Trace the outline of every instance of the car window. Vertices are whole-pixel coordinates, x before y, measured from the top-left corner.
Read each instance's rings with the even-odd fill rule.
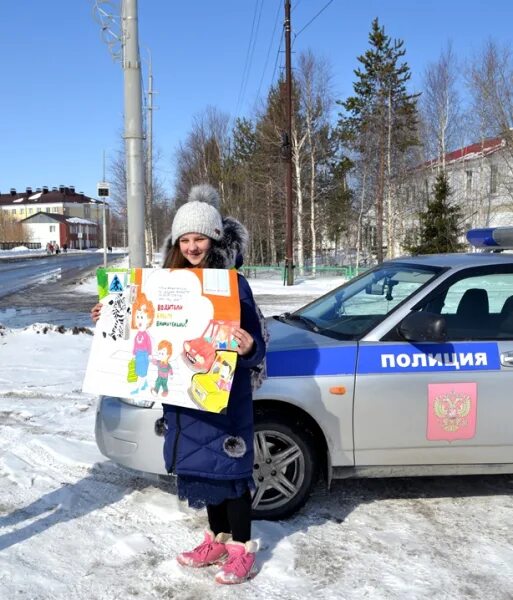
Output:
[[[293,324],[311,329],[319,333],[339,339],[358,339],[381,321],[407,299],[416,293],[443,270],[438,268],[404,264],[385,263],[352,280],[292,314],[286,314],[281,317]]]
[[[448,339],[452,340],[465,339],[483,340],[488,339],[513,339],[513,273],[495,273],[461,278],[453,283],[441,293],[432,297],[420,309],[444,315],[447,325]]]

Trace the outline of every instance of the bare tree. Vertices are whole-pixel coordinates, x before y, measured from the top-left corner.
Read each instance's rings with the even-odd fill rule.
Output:
[[[177,173],[176,194],[178,201],[177,205],[185,201],[191,187],[196,184],[208,182],[219,189],[222,199],[224,198],[223,166],[229,149],[229,116],[214,107],[210,106],[194,117],[191,129],[185,141],[179,145],[176,155]]]
[[[6,211],[0,210],[0,240],[3,242],[18,242],[18,243],[30,241],[31,237],[30,233],[27,227],[19,221],[18,221],[6,213]]]
[[[450,43],[448,43],[436,62],[429,63],[424,72],[423,90],[420,102],[420,108],[426,136],[423,140],[427,150],[426,154],[432,158],[437,157],[438,170],[445,170],[445,154],[461,142],[461,103],[458,91],[459,67]]]
[[[475,116],[474,123],[476,133],[482,141],[489,137],[500,137],[503,141],[503,147],[501,151],[501,171],[500,180],[501,194],[505,199],[502,205],[495,206],[494,210],[498,212],[509,212],[512,208],[513,192],[513,54],[511,46],[498,44],[490,40],[484,47],[481,53],[474,57],[470,64],[467,74],[467,84],[472,97],[472,111]]]
[[[315,275],[316,267],[317,243],[316,212],[316,203],[318,199],[318,187],[317,183],[319,166],[318,161],[325,156],[326,148],[326,137],[325,133],[329,123],[330,115],[334,105],[334,99],[332,89],[330,67],[326,60],[317,58],[310,50],[301,54],[299,58],[298,81],[301,91],[299,100],[305,131],[304,138],[306,142],[305,152],[309,165],[309,178],[310,224],[312,271]]]

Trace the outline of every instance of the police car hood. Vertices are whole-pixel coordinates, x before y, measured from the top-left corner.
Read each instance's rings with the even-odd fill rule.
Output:
[[[321,346],[325,347],[345,345],[355,345],[355,341],[342,341],[331,338],[309,330],[299,322],[292,322],[282,321],[275,317],[267,319],[267,324],[270,335],[270,339],[267,353],[286,350],[317,348]]]

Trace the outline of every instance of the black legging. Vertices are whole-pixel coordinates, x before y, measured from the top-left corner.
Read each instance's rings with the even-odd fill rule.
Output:
[[[248,490],[241,497],[234,499],[228,499],[217,505],[207,505],[207,511],[210,528],[215,535],[222,533],[231,533],[233,540],[238,542],[245,543],[251,539],[251,507],[252,501],[250,491]]]

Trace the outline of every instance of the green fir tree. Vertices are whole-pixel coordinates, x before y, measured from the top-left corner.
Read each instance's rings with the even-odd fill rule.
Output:
[[[402,168],[405,156],[409,148],[417,144],[417,100],[419,95],[409,93],[408,84],[411,77],[410,69],[404,58],[406,52],[403,40],[394,40],[386,34],[384,28],[377,18],[373,20],[369,38],[369,49],[357,59],[361,66],[354,71],[356,78],[353,84],[354,95],[339,103],[343,108],[343,112],[339,114],[338,129],[340,137],[345,146],[355,153],[355,158],[366,165],[368,177],[367,187],[374,198],[378,262],[383,261],[384,223],[384,201],[386,189],[390,187]]]
[[[420,233],[418,243],[405,244],[406,249],[413,254],[430,254],[463,251],[464,245],[458,241],[462,233],[460,225],[462,215],[459,207],[448,203],[451,192],[446,173],[442,172],[437,175],[433,189],[433,199],[429,202],[426,210],[420,216]]]

